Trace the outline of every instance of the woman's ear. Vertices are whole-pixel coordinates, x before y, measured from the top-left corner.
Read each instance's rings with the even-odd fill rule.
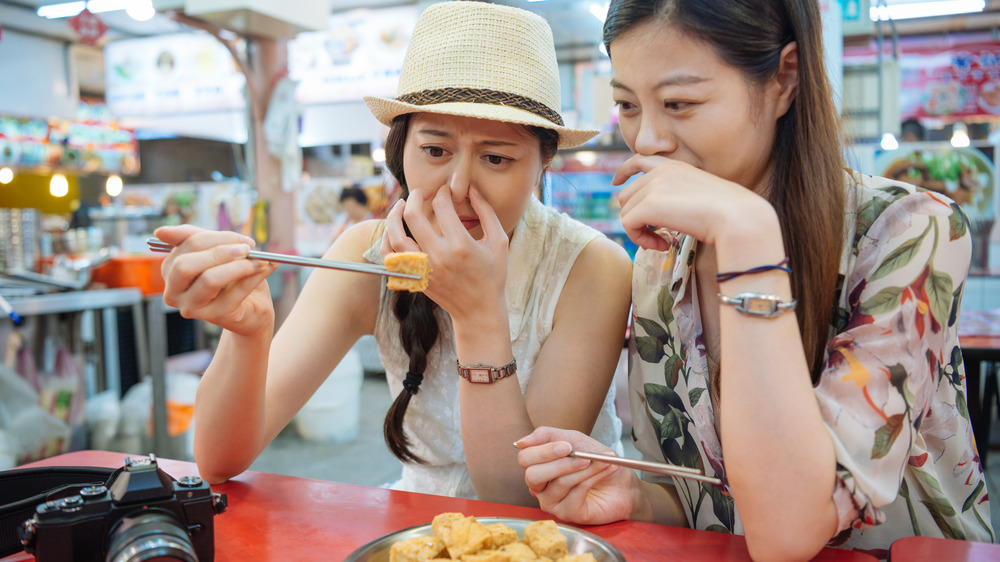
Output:
[[[778,88],[778,116],[783,116],[788,110],[796,96],[799,77],[799,65],[797,49],[797,43],[793,41],[787,44],[781,51],[778,71],[776,75],[776,79]]]

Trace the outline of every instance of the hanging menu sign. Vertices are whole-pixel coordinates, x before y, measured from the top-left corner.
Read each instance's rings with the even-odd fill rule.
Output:
[[[288,44],[290,78],[298,82],[297,99],[304,104],[319,104],[361,100],[366,95],[394,97],[410,33],[419,14],[417,5],[373,10],[357,10],[332,16],[327,30],[301,33]]]
[[[900,112],[902,118],[957,118],[977,116],[1000,115],[1000,42],[958,45],[943,49],[931,49],[907,52],[900,57],[901,82],[900,87]]]
[[[242,109],[245,105],[243,90],[245,79],[237,67],[228,49],[210,34],[200,32],[175,34],[110,42],[104,49],[105,63],[106,101],[112,113],[120,117],[151,116],[198,112]]]

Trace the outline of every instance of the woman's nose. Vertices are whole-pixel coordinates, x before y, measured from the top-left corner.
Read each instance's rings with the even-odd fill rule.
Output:
[[[453,201],[458,202],[464,201],[468,198],[469,192],[473,179],[473,163],[469,157],[462,156],[453,159],[453,167],[450,173],[449,182],[449,186],[451,190]]]
[[[637,154],[648,155],[669,155],[677,149],[677,143],[667,124],[663,119],[658,119],[656,115],[646,112],[641,116],[633,148]]]

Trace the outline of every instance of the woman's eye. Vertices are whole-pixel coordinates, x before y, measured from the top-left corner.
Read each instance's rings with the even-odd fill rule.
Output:
[[[691,103],[679,101],[664,101],[664,107],[669,110],[677,111],[682,110],[688,107]]]
[[[444,156],[445,152],[443,148],[436,146],[428,146],[423,148],[424,152],[433,158],[439,158]]]
[[[635,110],[635,105],[629,102],[623,101],[617,101],[616,104],[619,108],[619,111],[627,112]]]
[[[487,155],[486,157],[489,163],[493,165],[500,165],[512,160],[511,158],[499,156],[500,155]]]

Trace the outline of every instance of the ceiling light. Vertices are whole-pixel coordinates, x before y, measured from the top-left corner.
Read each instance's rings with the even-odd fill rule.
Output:
[[[125,9],[127,14],[134,20],[142,22],[151,19],[156,13],[151,0],[132,0]]]
[[[127,0],[90,0],[89,2],[81,1],[76,1],[40,6],[37,10],[37,15],[51,19],[70,17],[75,16],[81,12],[85,7],[92,13],[102,13],[117,10],[127,9],[133,1]]]
[[[372,152],[372,159],[374,163],[381,164],[385,163],[386,159],[386,153],[384,148],[378,147],[380,148],[375,148]]]
[[[882,137],[880,145],[883,150],[895,150],[899,148],[898,142],[895,136],[891,133],[885,133]]]
[[[0,171],[0,184],[8,184],[12,181],[14,177],[14,173],[12,169],[8,167],[3,167]]]
[[[114,197],[120,195],[123,189],[123,181],[121,177],[117,175],[112,175],[108,177],[106,184],[106,191],[109,196]]]
[[[54,174],[50,181],[49,191],[52,196],[57,197],[63,197],[67,195],[69,190],[68,180],[63,174]]]
[[[870,20],[875,21],[898,20],[979,12],[984,11],[986,0],[932,0],[923,1],[897,2],[870,7]]]
[[[970,146],[970,139],[966,125],[962,122],[958,122],[953,125],[952,134],[950,141],[951,145],[955,147],[966,147]]]
[[[601,3],[590,3],[589,8],[590,13],[593,15],[603,23],[605,21],[609,6],[607,3],[599,4]]]

